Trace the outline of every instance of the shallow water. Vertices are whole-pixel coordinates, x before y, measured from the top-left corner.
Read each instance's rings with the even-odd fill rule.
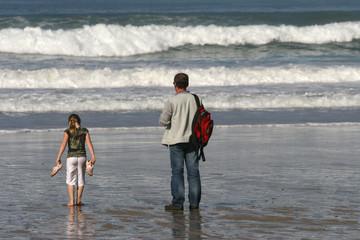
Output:
[[[358,239],[360,213],[358,157],[360,153],[358,137],[360,132],[358,125],[339,126],[335,125],[302,126],[282,125],[283,126],[217,127],[206,151],[207,162],[201,164],[203,192],[200,212],[188,212],[188,201],[183,212],[171,213],[164,211],[164,207],[170,200],[170,169],[167,149],[159,144],[163,129],[90,130],[97,157],[97,162],[93,177],[88,176],[83,199],[85,206],[73,208],[63,206],[68,200],[64,168],[53,178],[49,177],[62,137],[62,131],[44,131],[24,133],[0,134],[0,174],[2,180],[0,184],[0,238],[35,239],[201,239]]]

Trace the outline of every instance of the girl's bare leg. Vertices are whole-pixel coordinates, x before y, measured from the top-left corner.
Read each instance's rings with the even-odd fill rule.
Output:
[[[77,205],[83,205],[81,202],[81,198],[83,193],[84,187],[85,186],[78,186],[77,191]]]
[[[68,185],[68,189],[70,201],[67,205],[68,206],[74,206],[74,185]]]

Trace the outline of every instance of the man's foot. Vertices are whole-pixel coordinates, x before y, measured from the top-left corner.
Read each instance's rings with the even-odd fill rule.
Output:
[[[181,211],[183,210],[183,206],[175,206],[172,204],[168,205],[165,206],[165,211]]]
[[[199,206],[191,206],[190,204],[189,210],[192,211],[198,211],[199,210]]]

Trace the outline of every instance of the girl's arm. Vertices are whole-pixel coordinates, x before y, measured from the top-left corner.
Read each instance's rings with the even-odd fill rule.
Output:
[[[90,152],[92,156],[91,161],[92,164],[95,164],[96,158],[95,160],[95,155],[94,150],[90,136],[89,131],[86,135],[86,142],[88,146]]]
[[[56,162],[58,164],[62,163],[61,162],[61,157],[66,147],[66,145],[68,140],[68,136],[64,131],[64,137],[59,150],[58,156]]]

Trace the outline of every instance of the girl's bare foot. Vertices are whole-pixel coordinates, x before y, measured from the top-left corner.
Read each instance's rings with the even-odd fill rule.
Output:
[[[84,205],[81,201],[77,203],[77,206],[83,206]]]
[[[73,207],[76,206],[72,203],[69,203],[65,205],[69,207]]]

